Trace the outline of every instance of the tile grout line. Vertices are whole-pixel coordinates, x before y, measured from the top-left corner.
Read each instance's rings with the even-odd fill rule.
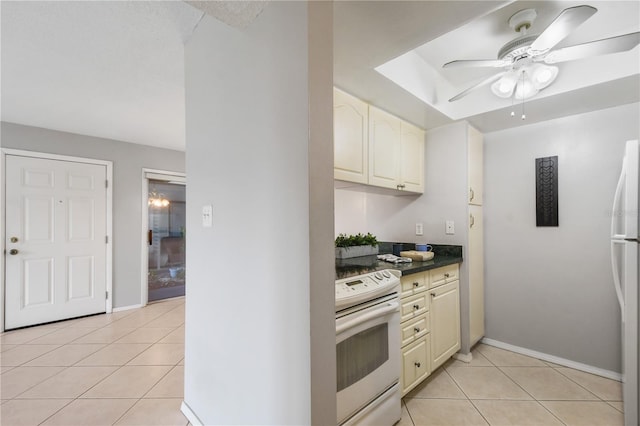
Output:
[[[510,376],[502,370],[501,366],[496,365],[487,355],[482,354],[482,352],[478,347],[478,351],[503,374],[525,393],[531,397],[533,401],[534,401],[545,410],[564,425],[566,426],[566,423],[564,422],[553,413],[522,386],[518,383]],[[542,368],[548,368],[552,369],[552,367],[545,364],[545,367],[539,367]],[[545,361],[539,360],[543,362]],[[532,358],[535,359],[537,358]]]
[[[561,371],[558,371],[561,369],[555,369],[557,372],[570,381],[574,383],[588,392],[603,402],[607,402],[608,401],[593,392],[592,391],[570,377],[566,375]],[[589,374],[591,373],[587,373],[585,374]]]

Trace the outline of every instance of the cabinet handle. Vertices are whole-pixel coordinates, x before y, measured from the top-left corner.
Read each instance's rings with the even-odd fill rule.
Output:
[[[431,292],[430,294],[433,298],[434,296],[435,298],[436,294],[435,292]]]
[[[472,213],[471,215],[470,213],[470,228],[472,228],[474,226],[475,222],[475,218]]]
[[[449,273],[445,273],[444,276],[445,278],[449,278],[450,276],[450,274]]]
[[[403,190],[405,188],[405,184],[398,184],[397,187],[398,190]]]
[[[421,363],[419,362],[415,362],[414,365],[418,368],[422,367],[421,366]]]
[[[470,189],[470,194],[469,201],[473,201],[473,200],[475,196],[474,190],[471,187]]]
[[[413,306],[414,310],[418,310],[420,309],[420,305],[416,304],[414,305]]]
[[[419,285],[419,283],[417,282],[413,282],[413,286],[417,288]]]
[[[414,331],[415,333],[419,333],[420,332],[420,328],[416,327],[414,327]]]

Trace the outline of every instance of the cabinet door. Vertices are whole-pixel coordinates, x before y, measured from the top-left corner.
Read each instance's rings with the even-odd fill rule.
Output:
[[[483,278],[484,274],[483,265],[483,211],[482,206],[469,206],[470,217],[469,218],[469,244],[467,257],[469,264],[469,290],[470,340],[472,345],[479,341],[484,335],[484,282]]]
[[[431,348],[431,336],[428,334],[422,338],[410,345],[402,349],[402,372],[401,376],[402,382],[402,397],[429,375],[431,371],[429,359]]]
[[[483,201],[483,137],[481,133],[474,128],[469,126],[468,129],[468,183],[469,189],[468,198],[469,204],[478,205],[482,205]]]
[[[367,183],[368,175],[368,105],[360,100],[339,90],[334,88],[334,175],[335,179],[343,180],[360,183]]]
[[[401,123],[400,119],[374,107],[370,106],[369,111],[369,184],[387,188],[398,189],[399,181],[399,160],[401,127]]]
[[[455,353],[460,349],[460,322],[459,299],[459,281],[456,281],[430,290],[431,302],[430,310],[431,318],[432,351],[431,366],[434,369],[441,365]]]
[[[401,142],[400,163],[399,167],[400,173],[400,184],[403,185],[402,190],[420,193],[424,193],[424,148],[425,132],[417,127],[403,121],[401,124]]]

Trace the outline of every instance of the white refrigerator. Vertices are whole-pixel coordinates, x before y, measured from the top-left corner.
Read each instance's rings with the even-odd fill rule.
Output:
[[[640,151],[639,142],[635,140],[626,143],[622,169],[615,193],[612,215],[611,237],[611,257],[615,289],[621,309],[622,318],[622,363],[623,385],[624,417],[626,426],[638,426],[639,384],[638,378],[639,368],[638,308],[639,302],[638,284],[639,266],[639,236],[638,232],[639,224],[638,212],[639,206],[639,183]]]

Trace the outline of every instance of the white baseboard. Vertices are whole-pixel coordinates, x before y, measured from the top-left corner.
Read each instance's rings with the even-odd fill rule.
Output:
[[[193,426],[203,426],[204,424],[195,414],[184,400],[183,400],[181,404],[181,411]]]
[[[549,362],[589,373],[614,380],[622,381],[622,375],[616,372],[607,370],[570,360],[532,350],[516,346],[510,344],[487,338],[484,338],[479,342],[488,345],[507,350],[524,355],[540,359]]]
[[[113,308],[112,312],[117,312],[129,310],[134,309],[141,308],[145,305],[139,304],[135,304],[137,305],[131,305],[122,307],[114,308]]]

